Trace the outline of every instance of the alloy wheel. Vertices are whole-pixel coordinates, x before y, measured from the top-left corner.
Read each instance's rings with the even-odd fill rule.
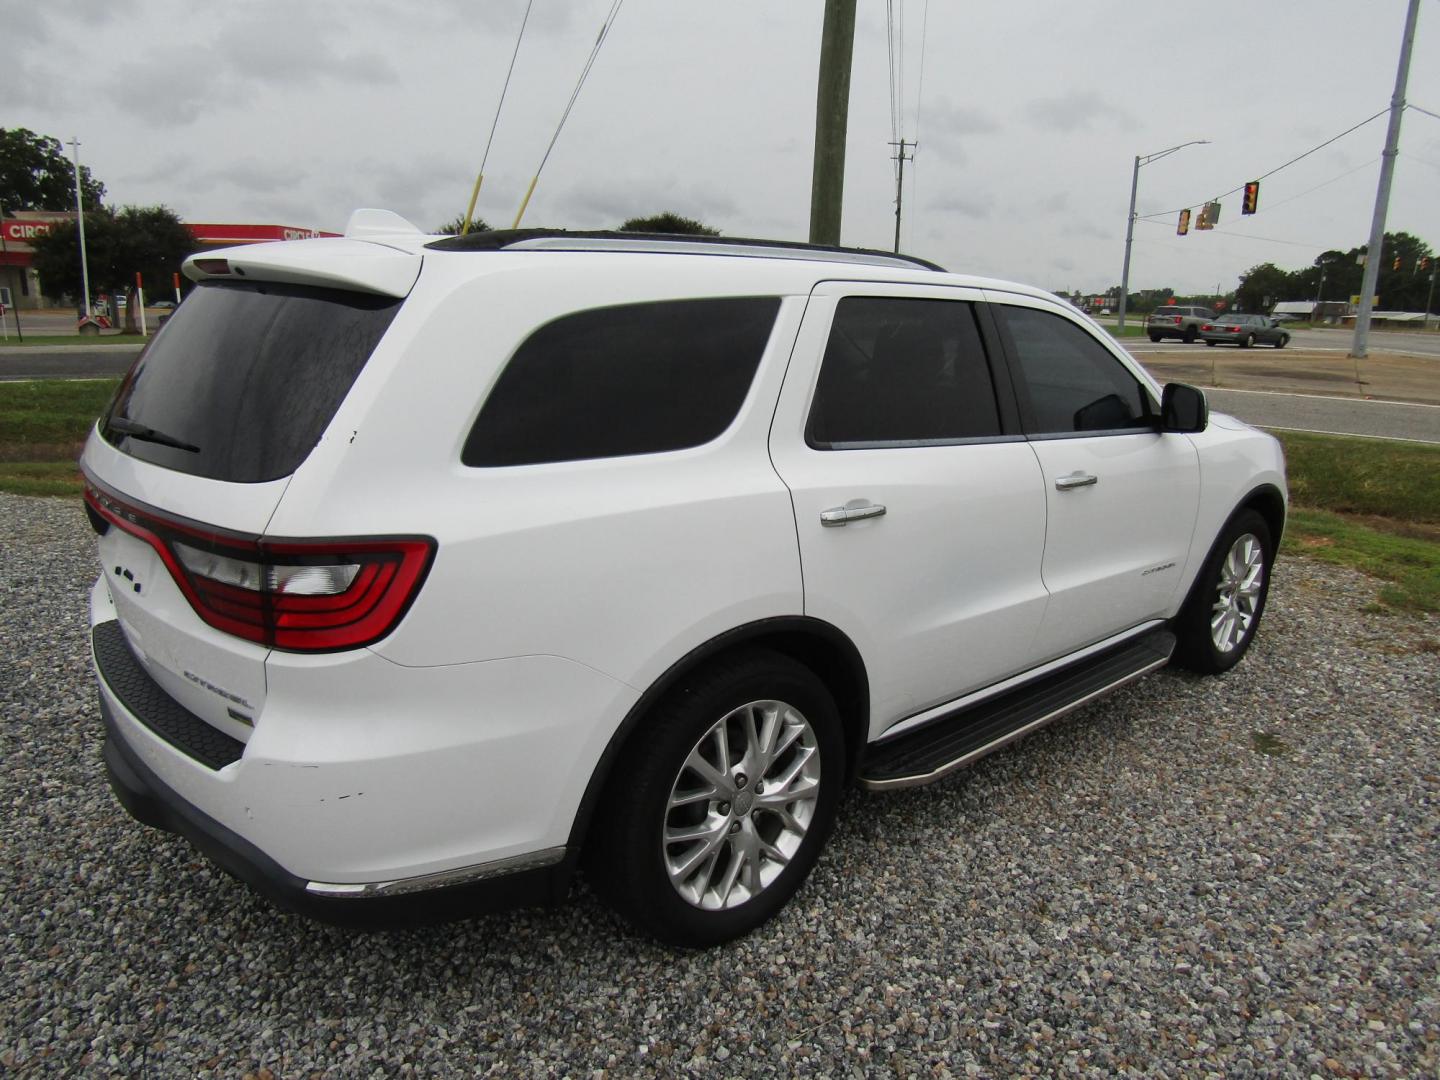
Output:
[[[1255,620],[1264,582],[1264,549],[1259,539],[1252,533],[1245,533],[1236,539],[1221,566],[1210,622],[1211,638],[1216,650],[1222,654],[1230,653],[1244,642]]]
[[[662,852],[667,875],[676,892],[691,905],[708,911],[735,908],[760,894],[781,875],[800,847],[813,820],[821,783],[819,746],[814,729],[800,710],[780,700],[757,700],[734,709],[706,731],[687,756],[670,790],[663,827]]]

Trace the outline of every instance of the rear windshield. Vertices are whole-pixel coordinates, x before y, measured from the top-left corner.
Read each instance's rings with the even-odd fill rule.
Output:
[[[189,295],[127,375],[101,425],[101,436],[129,456],[182,472],[229,482],[256,483],[291,475],[317,442],[403,301],[397,298],[275,283],[204,284]]]

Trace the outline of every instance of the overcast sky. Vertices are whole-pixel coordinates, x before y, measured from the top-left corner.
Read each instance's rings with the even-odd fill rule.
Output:
[[[1140,170],[1140,214],[1194,207],[1284,163],[1390,104],[1406,0],[1211,0],[1207,3],[893,0],[903,26],[904,136],[920,145],[907,169],[902,248],[957,270],[1093,292],[1119,282],[1133,157],[1193,139],[1211,139]],[[0,0],[5,47],[0,124],[82,141],[81,155],[116,204],[166,204],[191,222],[282,224],[340,230],[354,207],[385,206],[429,229],[464,212],[525,6],[525,0],[245,0],[241,2]],[[546,168],[523,223],[578,228],[614,227],[627,217],[671,209],[738,236],[806,238],[822,0],[626,0]],[[1289,269],[1309,265],[1320,251],[1367,241],[1387,120],[1384,116],[1263,182],[1258,216],[1241,218],[1238,194],[1226,198],[1219,230],[1176,237],[1174,215],[1136,226],[1131,288],[1231,289],[1244,269],[1267,260]],[[478,210],[493,226],[510,225],[612,0],[536,0],[489,160]],[[858,0],[842,242],[888,249],[894,237],[894,180],[885,3]],[[1415,233],[1440,249],[1440,120],[1407,110],[1387,228]],[[1440,114],[1440,0],[1423,0],[1407,100]]]

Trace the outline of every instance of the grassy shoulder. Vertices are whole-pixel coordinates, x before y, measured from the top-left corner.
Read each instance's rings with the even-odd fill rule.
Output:
[[[1380,602],[1401,610],[1440,612],[1440,446],[1348,437],[1279,432],[1287,457],[1293,507],[1282,550],[1358,569],[1384,581]],[[92,423],[107,405],[119,380],[46,380],[0,383],[0,491],[28,495],[78,495],[82,487],[75,463]]]
[[[1440,612],[1440,538],[1398,533],[1385,519],[1356,519],[1332,512],[1297,508],[1291,510],[1281,553],[1297,554],[1360,570],[1383,581],[1378,600],[1384,607],[1423,612]]]
[[[1385,581],[1378,600],[1389,608],[1440,613],[1440,446],[1292,432],[1275,433],[1285,447],[1292,506],[1282,550],[1357,569]]]

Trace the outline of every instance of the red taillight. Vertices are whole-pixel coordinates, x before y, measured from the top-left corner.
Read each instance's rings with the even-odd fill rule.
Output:
[[[1233,325],[1223,328],[1228,332],[1238,332],[1241,328],[1237,325]]]
[[[209,529],[126,503],[87,478],[85,500],[95,514],[153,546],[196,613],[212,627],[261,644],[288,651],[317,652],[358,648],[381,639],[395,627],[415,597],[432,561],[436,542],[426,537],[368,538],[337,540],[272,540]]]
[[[1177,316],[1173,318],[1174,324],[1178,326],[1182,321],[1182,317]]]
[[[1215,328],[1210,324],[1204,324],[1200,327],[1202,331],[1211,331]]]

